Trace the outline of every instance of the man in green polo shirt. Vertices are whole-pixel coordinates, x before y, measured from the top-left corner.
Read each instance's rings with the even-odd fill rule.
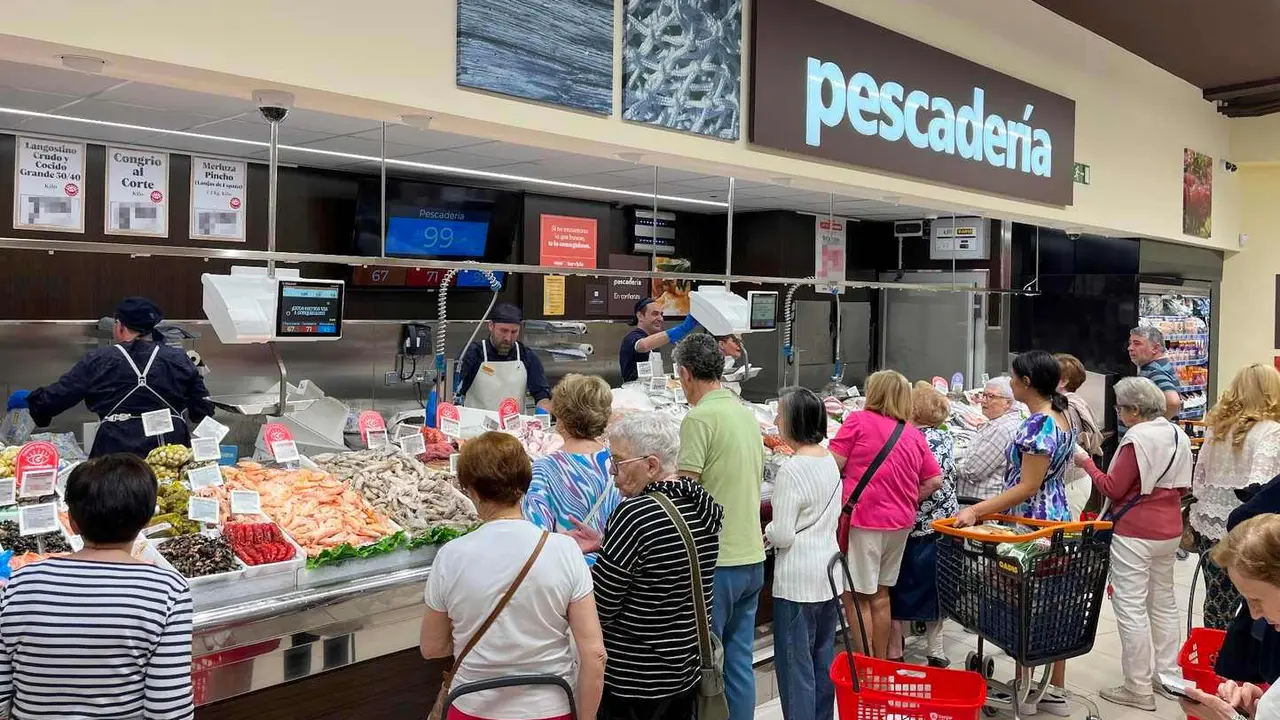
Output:
[[[682,423],[678,467],[680,474],[697,479],[724,509],[724,526],[720,536],[720,549],[714,584],[712,628],[724,645],[724,675],[731,720],[750,720],[754,714],[756,698],[752,665],[755,615],[764,580],[764,549],[760,520],[761,486],[763,474],[763,447],[761,430],[754,416],[732,392],[720,386],[725,356],[714,336],[700,333],[688,336],[677,345],[673,357],[682,387],[692,407]]]

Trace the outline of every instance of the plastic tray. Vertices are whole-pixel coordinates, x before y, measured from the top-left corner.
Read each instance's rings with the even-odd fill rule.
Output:
[[[273,524],[279,528],[282,536],[295,550],[293,558],[288,560],[254,566],[246,563],[237,554],[237,560],[241,561],[245,567],[243,574],[242,597],[248,598],[295,590],[298,570],[305,566],[306,553],[288,533],[264,515],[260,515],[256,522]]]
[[[192,591],[193,604],[196,609],[223,605],[246,598],[246,588],[242,582],[245,575],[245,564],[236,557],[237,569],[226,572],[186,579]],[[159,551],[158,548],[172,538],[148,538],[139,557],[158,566],[179,572]],[[205,530],[202,534],[218,536],[218,530]]]

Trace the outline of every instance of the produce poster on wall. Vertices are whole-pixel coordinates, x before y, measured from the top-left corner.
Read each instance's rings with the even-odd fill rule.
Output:
[[[168,183],[169,153],[108,146],[106,150],[106,180],[105,233],[154,237],[168,237]]]
[[[540,218],[540,250],[539,265],[566,268],[597,268],[598,224],[596,219],[579,217],[542,214]]]
[[[191,187],[190,238],[201,239],[244,242],[245,238],[246,208],[247,162],[192,156]]]
[[[815,216],[815,279],[834,281],[845,281],[847,226],[845,219],[825,216]],[[827,293],[834,291],[843,292],[838,286],[819,285],[815,287],[816,292]]]
[[[1212,202],[1213,162],[1211,157],[1190,149],[1184,149],[1183,224],[1183,233],[1207,239],[1211,237],[1212,229]]]
[[[37,229],[84,233],[84,201],[85,144],[48,138],[18,137],[16,141],[14,224],[15,229]]]
[[[684,316],[690,313],[690,294],[692,290],[692,282],[684,280],[654,278],[651,283],[651,296],[662,305],[664,316]],[[684,258],[654,258],[654,269],[661,272],[684,273],[691,271],[691,261]]]

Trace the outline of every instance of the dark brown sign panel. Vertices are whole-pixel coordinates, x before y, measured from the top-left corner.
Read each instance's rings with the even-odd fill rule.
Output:
[[[755,145],[1053,205],[1072,205],[1075,115],[1074,101],[886,29],[813,0],[755,0],[750,141]]]

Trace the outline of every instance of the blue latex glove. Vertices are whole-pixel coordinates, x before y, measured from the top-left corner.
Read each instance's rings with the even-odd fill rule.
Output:
[[[10,395],[7,402],[7,411],[18,409],[28,409],[28,399],[30,392],[26,390],[18,390]]]
[[[666,331],[669,341],[673,344],[677,343],[697,328],[697,324],[693,317],[689,314],[681,324],[671,329]]]

